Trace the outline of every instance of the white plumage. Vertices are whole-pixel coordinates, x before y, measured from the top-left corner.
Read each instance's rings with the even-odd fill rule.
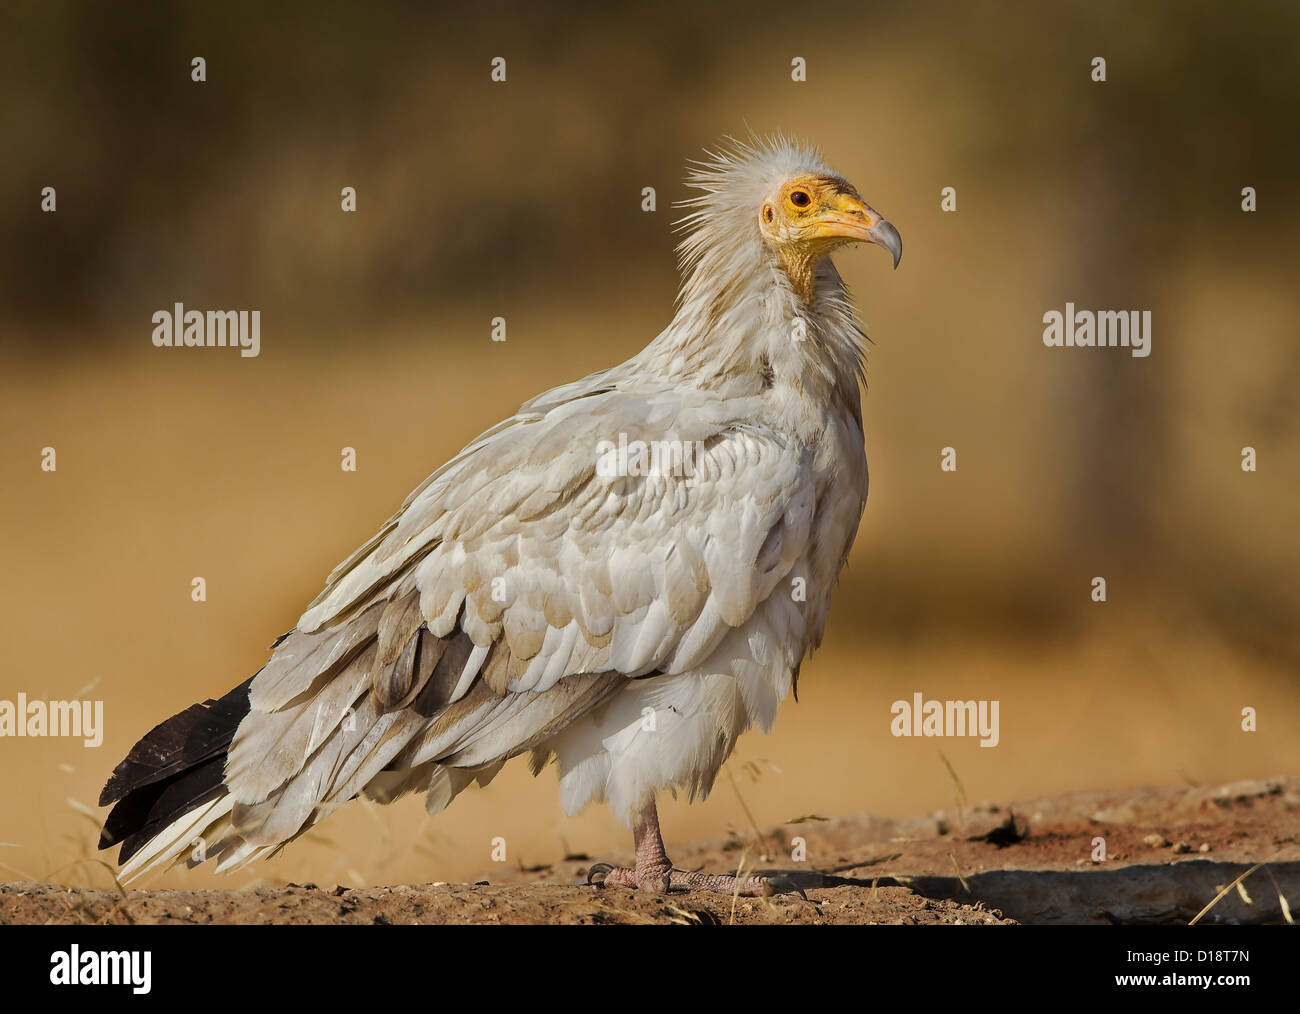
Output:
[[[827,257],[795,257],[797,198],[784,225],[765,217],[793,179],[820,180],[850,203],[857,194],[808,149],[779,140],[733,147],[695,167],[681,255],[685,281],[672,324],[628,362],[547,392],[481,436],[426,480],[372,539],[339,567],[248,688],[247,707],[228,747],[221,787],[176,819],[144,829],[150,836],[123,867],[124,877],[190,856],[197,835],[225,869],[279,848],[360,792],[384,801],[418,790],[435,813],[473,780],[486,784],[508,758],[531,751],[534,769],[555,758],[562,804],[569,813],[602,799],[630,823],[665,789],[706,794],[740,734],[755,724],[768,731],[806,653],[821,640],[833,583],[850,550],[868,492],[858,385],[862,367],[861,335],[839,276]],[[694,474],[603,475],[598,448],[621,441],[694,447]],[[874,237],[897,252],[897,233],[860,202]]]

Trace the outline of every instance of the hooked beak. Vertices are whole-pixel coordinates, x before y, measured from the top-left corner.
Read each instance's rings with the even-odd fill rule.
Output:
[[[817,220],[814,236],[820,238],[873,243],[892,253],[894,268],[898,266],[901,259],[902,247],[901,236],[895,227],[857,197],[847,193],[841,193],[836,198],[834,205],[826,210]]]

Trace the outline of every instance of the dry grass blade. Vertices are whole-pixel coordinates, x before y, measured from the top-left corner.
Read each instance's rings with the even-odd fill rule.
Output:
[[[736,910],[739,894],[744,878],[745,861],[748,851],[747,847],[742,853],[739,860],[735,876],[729,925],[735,925]]]
[[[755,842],[761,842],[763,837],[761,832],[753,815],[745,801],[740,791],[737,783],[730,769],[726,768],[728,779],[736,795],[742,809],[753,831],[755,838]]]
[[[1237,877],[1234,881],[1227,885],[1190,921],[1188,925],[1195,925],[1225,896],[1253,873],[1265,865],[1264,863],[1257,863]]]
[[[964,816],[967,800],[965,788],[953,766],[942,751],[938,751],[939,756],[951,777],[956,788],[956,802],[959,827],[964,831],[965,827]]]
[[[1273,885],[1278,897],[1280,907],[1285,920],[1290,926],[1295,924],[1287,898],[1283,894],[1271,867],[1266,866],[1265,871],[1268,875]]]
[[[968,883],[959,868],[954,854],[949,851],[949,858],[957,878],[967,894],[971,893]]]
[[[696,913],[670,905],[665,908],[671,914],[670,922],[674,924],[683,925],[703,925],[703,921]]]

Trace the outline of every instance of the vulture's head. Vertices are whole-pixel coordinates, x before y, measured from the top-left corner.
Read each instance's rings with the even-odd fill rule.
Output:
[[[692,231],[680,247],[685,267],[699,276],[701,268],[717,278],[775,263],[788,275],[793,289],[806,300],[812,300],[819,264],[827,253],[844,244],[863,242],[879,245],[890,253],[897,268],[903,248],[898,230],[865,202],[851,183],[830,169],[814,149],[780,138],[746,144],[737,142],[696,165],[687,182],[703,192],[684,204],[692,211],[681,223]]]
[[[895,269],[901,258],[901,238],[896,228],[862,200],[853,186],[842,177],[820,172],[798,172],[781,180],[758,210],[758,230],[789,270],[800,263],[815,263],[818,258],[839,245],[855,242],[876,243],[892,253]]]

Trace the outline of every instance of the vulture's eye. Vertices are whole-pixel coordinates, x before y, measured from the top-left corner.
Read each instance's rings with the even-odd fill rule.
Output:
[[[800,190],[795,190],[790,195],[789,199],[792,204],[798,207],[807,207],[811,202],[811,198],[807,192]]]

